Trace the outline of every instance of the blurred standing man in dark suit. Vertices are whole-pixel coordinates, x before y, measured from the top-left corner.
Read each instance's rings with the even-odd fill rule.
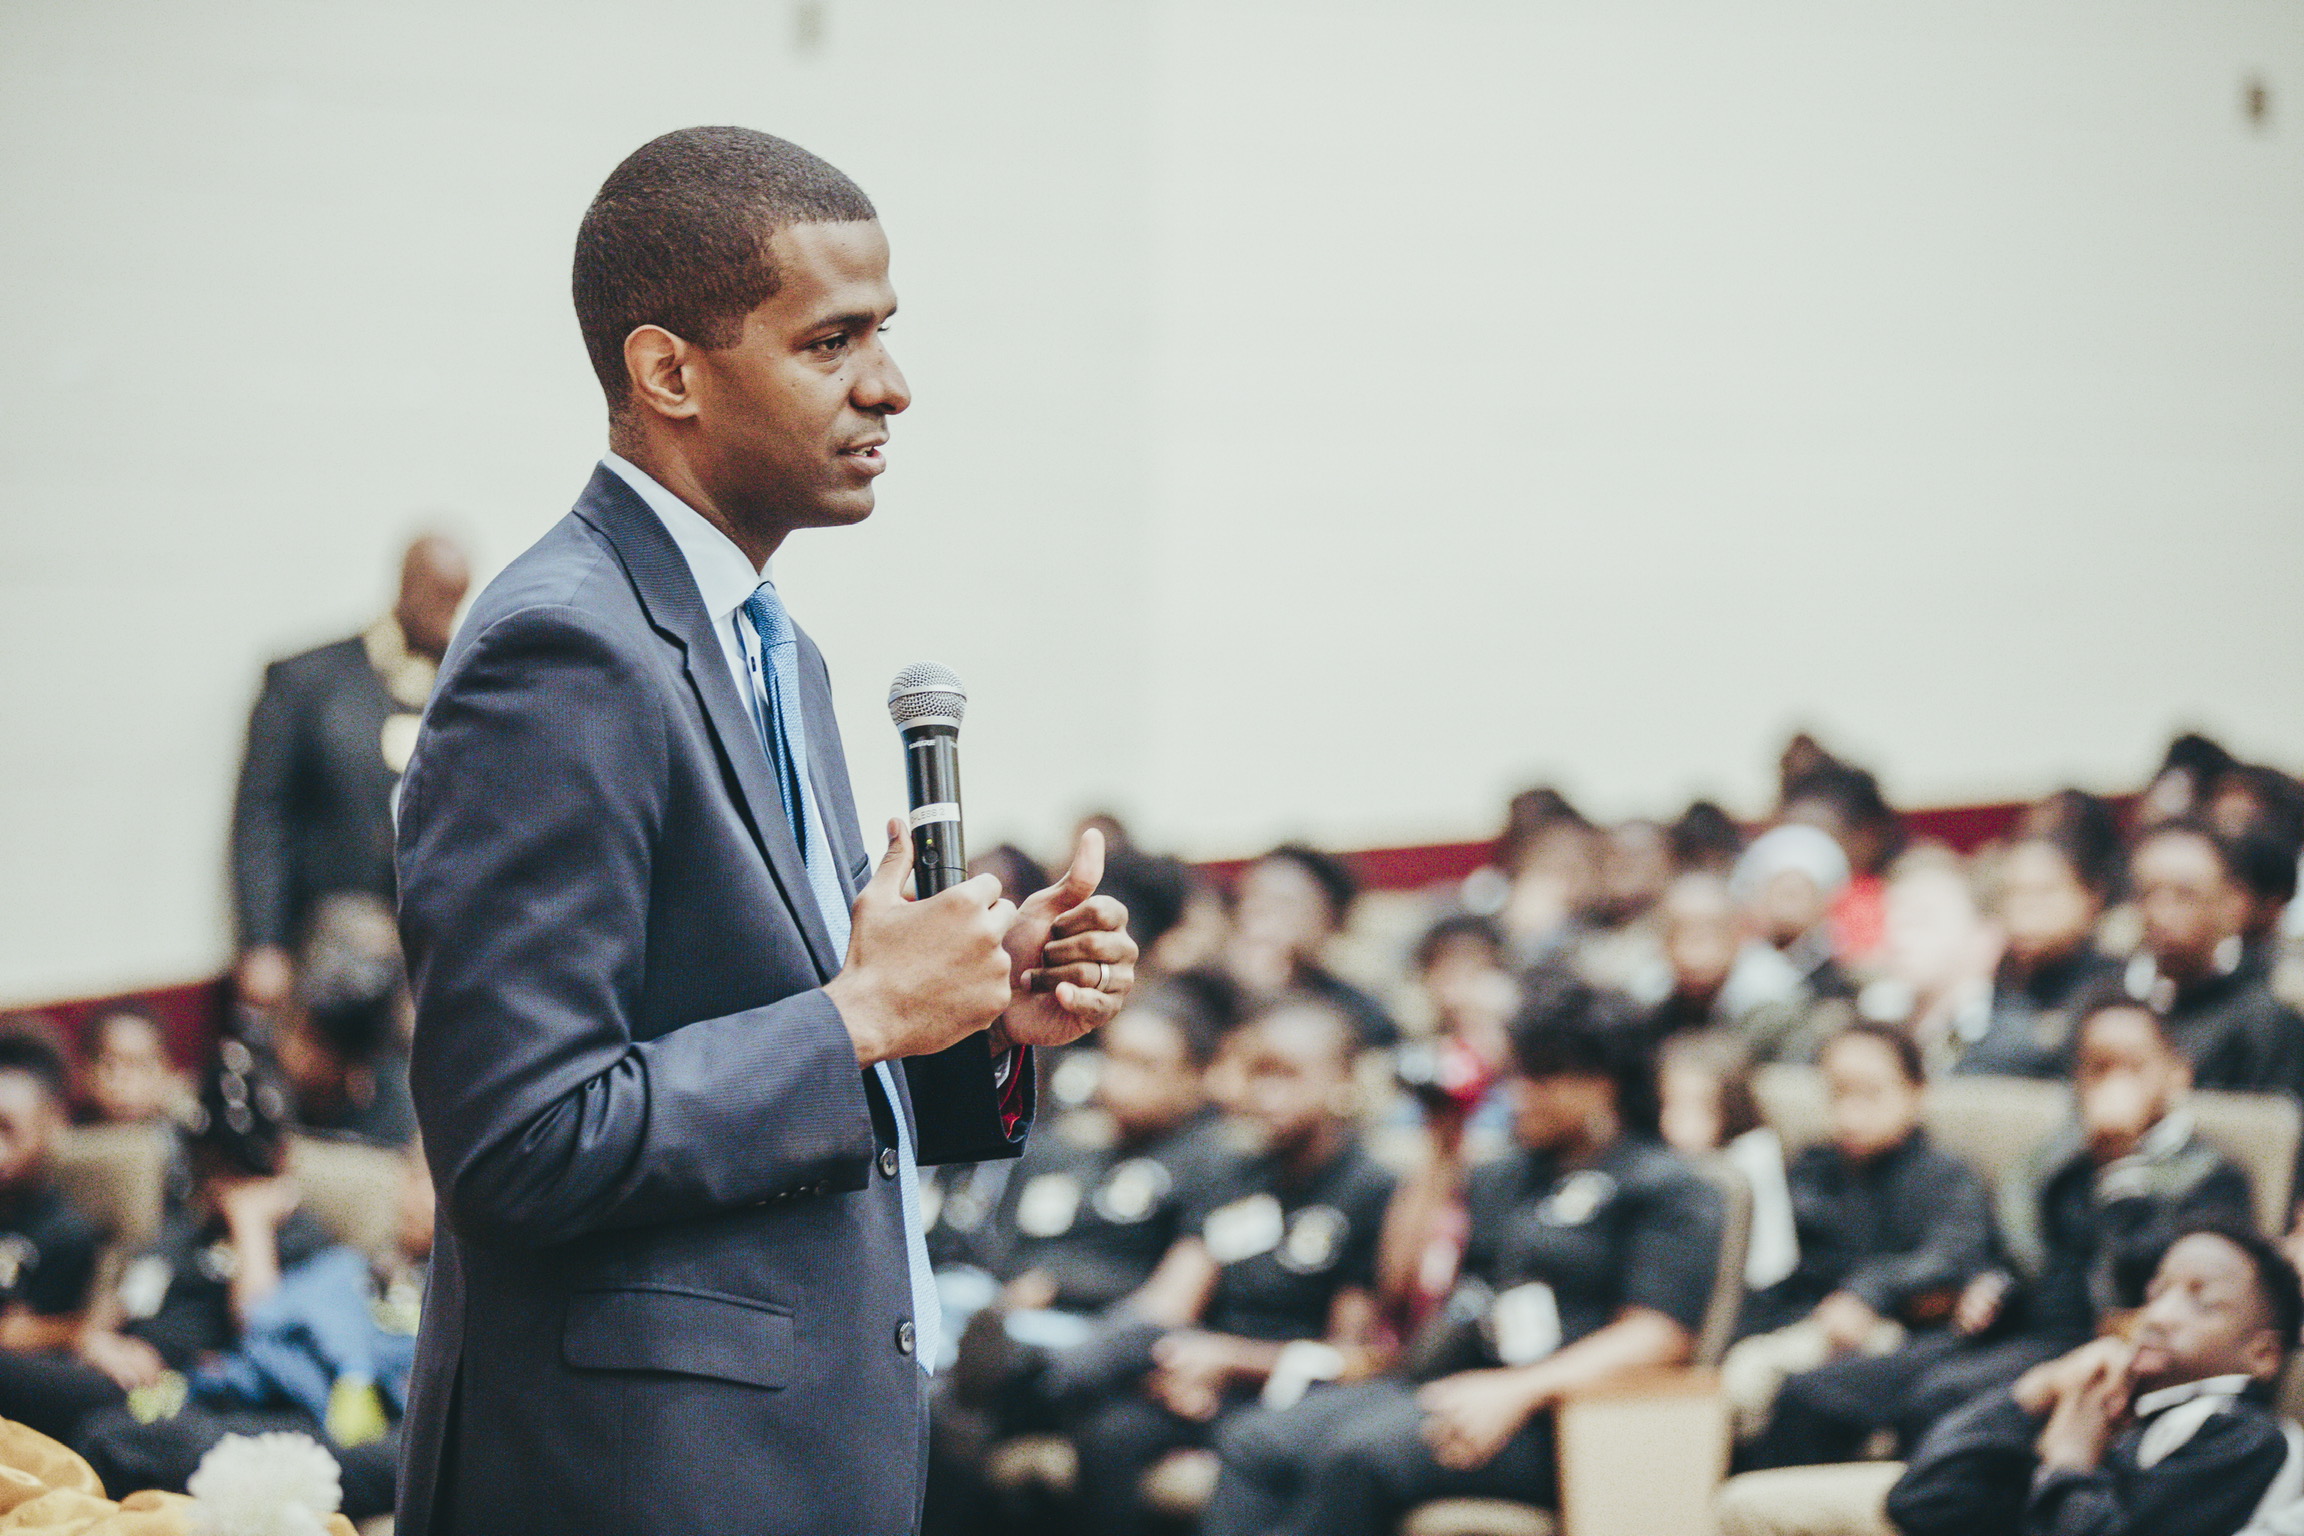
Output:
[[[292,977],[291,957],[308,918],[324,897],[341,892],[367,893],[391,902],[394,894],[391,797],[414,747],[419,720],[471,578],[465,552],[445,537],[427,534],[407,548],[395,607],[360,634],[271,664],[252,716],[237,797],[233,834],[233,873],[239,944],[235,986],[241,1001],[267,1009],[285,1000]]]
[[[412,1087],[443,1207],[408,1414],[398,1520],[405,1536],[903,1535],[916,1525],[924,1461],[925,1383],[941,1323],[916,1201],[919,1165],[1016,1155],[1032,1115],[1030,1046],[1067,1043],[1116,1013],[1137,958],[1119,903],[1099,895],[1101,836],[1084,832],[1065,876],[1016,907],[989,874],[909,902],[910,838],[892,821],[876,871],[859,832],[823,660],[767,578],[769,558],[793,531],[858,523],[871,512],[890,421],[911,399],[882,335],[895,308],[885,235],[861,189],[804,149],[749,130],[707,127],[653,140],[613,172],[583,219],[574,266],[575,308],[609,406],[610,449],[570,514],[489,586],[449,651],[401,797],[401,924],[418,1006]],[[890,607],[910,596],[894,578],[856,599]],[[1049,645],[1077,644],[1083,627],[1052,613]]]

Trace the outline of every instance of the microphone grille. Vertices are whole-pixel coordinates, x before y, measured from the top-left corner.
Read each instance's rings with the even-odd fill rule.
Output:
[[[966,701],[965,687],[954,672],[938,664],[921,662],[902,668],[891,682],[888,700],[890,717],[899,730],[917,724],[947,724],[957,731],[964,717]]]

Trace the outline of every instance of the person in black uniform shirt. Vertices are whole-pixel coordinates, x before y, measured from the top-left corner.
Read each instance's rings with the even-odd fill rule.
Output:
[[[63,1124],[67,1076],[62,1056],[51,1043],[29,1032],[0,1030],[0,1418],[16,1420],[57,1438],[68,1436],[88,1412],[120,1398],[119,1388],[96,1368],[76,1358],[100,1241],[98,1230],[70,1205],[50,1179],[49,1156]]]
[[[2096,950],[2095,929],[2121,871],[2122,853],[2118,820],[2108,803],[2079,791],[2067,791],[2043,805],[2039,824],[2010,845],[1999,866],[1995,906],[2006,943],[1994,976],[1990,1007],[1982,1032],[1974,1039],[1957,1039],[1956,1073],[2059,1077],[2070,1071],[2073,1002],[2103,987],[2120,973],[2120,963]]]
[[[1353,1129],[1359,1029],[1336,1008],[1299,1000],[1270,1009],[1247,1026],[1236,1053],[1243,1077],[1243,1110],[1264,1148],[1218,1181],[1151,1279],[1124,1308],[1133,1325],[1118,1327],[1059,1361],[1056,1392],[1078,1404],[1071,1431],[1081,1456],[1076,1528],[1098,1536],[1126,1536],[1146,1523],[1139,1490],[1144,1474],[1171,1451],[1206,1445],[1220,1423],[1247,1405],[1286,1361],[1292,1344],[1325,1341],[1330,1372],[1366,1351],[1373,1330],[1376,1250],[1393,1180],[1361,1151]]]
[[[1346,924],[1358,894],[1358,880],[1342,859],[1298,843],[1273,848],[1240,874],[1226,966],[1251,997],[1269,1004],[1294,991],[1330,1004],[1355,1023],[1364,1046],[1386,1049],[1400,1042],[1400,1028],[1377,998],[1337,975],[1326,963],[1324,951]]]
[[[1777,1398],[1773,1418],[1746,1458],[1753,1468],[1797,1466],[1852,1460],[1874,1430],[1892,1428],[1907,1449],[1947,1413],[1985,1392],[2004,1388],[2024,1371],[2087,1341],[2121,1309],[2136,1306],[2159,1253],[2179,1225],[2197,1219],[2251,1220],[2248,1176],[2227,1157],[2200,1140],[2180,1102],[2191,1080],[2184,1058],[2151,1011],[2115,993],[2084,1009],[2076,1050],[2076,1119],[2045,1142],[2005,1180],[1996,1197],[2002,1263],[1971,1280],[1955,1306],[1951,1330],[1916,1337],[1886,1356],[1844,1358],[1788,1379]]]
[[[2274,995],[2261,965],[2252,965],[2243,934],[2251,904],[2232,843],[2204,821],[2181,819],[2158,825],[2137,844],[2131,860],[2132,887],[2144,924],[2142,949],[2129,968],[2128,991],[2166,1016],[2169,1030],[2192,1063],[2195,1083],[2206,1088],[2294,1093],[2304,1090],[2304,1020]]]
[[[1202,1079],[1220,1038],[1238,1025],[1238,992],[1220,972],[1196,971],[1165,979],[1138,993],[1100,1036],[1101,1059],[1091,1115],[1067,1117],[1030,1142],[1014,1164],[976,1165],[1006,1176],[997,1208],[967,1236],[971,1255],[1002,1283],[996,1303],[974,1313],[958,1338],[956,1369],[939,1374],[931,1418],[931,1462],[923,1531],[965,1530],[990,1496],[980,1477],[984,1451],[1006,1436],[1057,1431],[1062,1421],[1043,1378],[1051,1353],[1092,1336],[1095,1318],[1140,1289],[1181,1235],[1188,1213],[1205,1210],[1239,1158],[1237,1138],[1208,1101]]]
[[[1223,1126],[1207,1100],[1202,1077],[1220,1039],[1237,1021],[1236,994],[1222,975],[1191,973],[1164,981],[1132,1003],[1101,1034],[1102,1061],[1094,1101],[1106,1122],[1093,1133],[1075,1121],[1031,1142],[1015,1166],[985,1246],[1010,1308],[1097,1313],[1139,1290],[1182,1234],[1186,1213],[1204,1210],[1237,1157]]]
[[[1568,1391],[1625,1371],[1687,1360],[1710,1303],[1722,1241],[1723,1200],[1690,1163],[1658,1142],[1652,1073],[1638,1035],[1583,987],[1543,988],[1515,1023],[1515,1132],[1521,1151],[1472,1171],[1467,1184],[1471,1236],[1458,1295],[1445,1314],[1481,1322],[1419,1352],[1440,1375],[1421,1386],[1393,1377],[1317,1391],[1292,1408],[1243,1416],[1221,1439],[1222,1474],[1201,1526],[1205,1536],[1389,1536],[1408,1509],[1431,1498],[1501,1496],[1551,1507],[1557,1496],[1551,1409]]]
[[[1783,1377],[1851,1353],[1882,1354],[1902,1343],[1907,1330],[1944,1324],[1960,1290],[1989,1264],[1991,1235],[1990,1205],[1983,1184],[1967,1166],[1934,1146],[1921,1125],[1926,1079],[1919,1047],[1908,1034],[1887,1025],[1859,1022],[1826,1041],[1819,1060],[1830,1102],[1831,1140],[1801,1150],[1786,1174],[1798,1241],[1798,1264],[1787,1278],[1747,1298],[1739,1329],[1745,1336],[1723,1362],[1722,1375],[1743,1439],[1758,1434]]]
[[[2207,1225],[2190,1229],[2167,1249],[2130,1337],[2101,1339],[2027,1373],[2007,1391],[1988,1394],[1949,1418],[1928,1436],[1887,1497],[1887,1513],[1907,1536],[2234,1536],[2269,1502],[2293,1501],[2303,1480],[2286,1468],[2292,1449],[2271,1399],[2304,1317],[2297,1272],[2273,1245],[2245,1226]]]
[[[333,891],[361,891],[389,901],[394,893],[391,799],[416,739],[417,726],[471,577],[468,561],[456,544],[437,535],[420,538],[407,549],[395,608],[363,633],[271,664],[251,718],[232,828],[232,870],[240,952],[234,976],[240,1000],[263,1009],[285,1002],[292,977],[291,954],[315,905]]]

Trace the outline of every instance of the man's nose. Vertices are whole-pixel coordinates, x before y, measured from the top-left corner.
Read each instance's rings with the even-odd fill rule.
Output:
[[[851,396],[852,402],[859,410],[878,415],[896,415],[908,408],[911,398],[908,382],[884,345],[878,345],[857,377]]]

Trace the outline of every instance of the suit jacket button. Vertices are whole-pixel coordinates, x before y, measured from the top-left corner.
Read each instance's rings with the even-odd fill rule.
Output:
[[[898,1324],[895,1333],[896,1347],[901,1354],[908,1356],[913,1355],[916,1345],[916,1332],[914,1322],[907,1317]]]
[[[899,1156],[893,1147],[884,1147],[879,1154],[878,1164],[882,1177],[893,1180],[899,1175]]]

